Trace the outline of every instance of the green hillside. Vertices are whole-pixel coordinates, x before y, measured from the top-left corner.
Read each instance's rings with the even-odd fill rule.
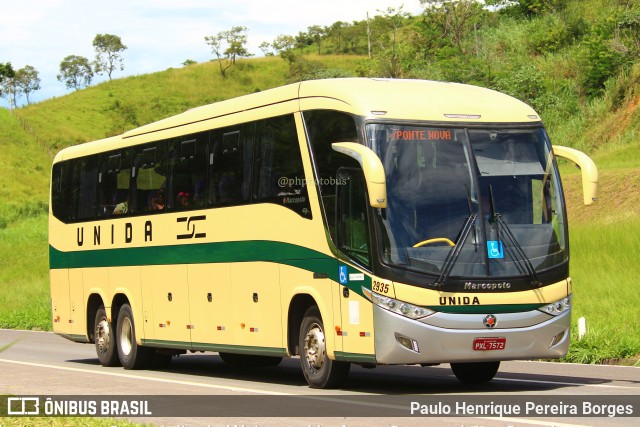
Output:
[[[533,105],[544,119],[554,144],[576,147],[591,154],[600,169],[600,202],[594,206],[582,207],[580,172],[565,163],[561,168],[569,212],[576,319],[585,315],[590,333],[581,341],[572,343],[569,361],[599,362],[620,358],[630,359],[640,354],[640,333],[635,326],[640,324],[640,294],[634,288],[637,255],[640,251],[640,17],[640,8],[632,2],[541,0],[533,3],[556,5],[535,13],[482,11],[481,20],[458,40],[451,35],[427,38],[439,25],[436,18],[405,17],[395,45],[381,42],[372,58],[367,57],[361,43],[338,43],[329,32],[320,46],[311,42],[286,60],[276,56],[241,60],[222,78],[215,63],[196,64],[146,75],[118,79],[13,111],[0,110],[0,327],[49,328],[46,216],[49,172],[52,156],[63,147],[115,134],[208,103],[274,87],[303,78],[346,75],[385,76],[398,72],[397,77],[451,80],[483,85],[507,92]],[[384,65],[395,64],[393,71]]]

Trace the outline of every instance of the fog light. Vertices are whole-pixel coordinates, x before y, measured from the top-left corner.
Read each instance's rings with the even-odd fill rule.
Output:
[[[550,348],[561,342],[564,337],[565,333],[565,331],[561,332],[554,337],[553,338],[549,347]]]
[[[408,349],[417,353],[419,353],[419,347],[417,341],[414,340],[396,333],[395,335],[398,342],[403,346]]]

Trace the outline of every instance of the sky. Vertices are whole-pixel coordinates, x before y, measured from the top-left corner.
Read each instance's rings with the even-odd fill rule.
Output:
[[[31,103],[72,92],[56,79],[61,61],[68,55],[84,56],[91,61],[96,57],[92,42],[96,34],[113,34],[119,36],[127,49],[123,52],[124,70],[114,72],[113,78],[144,74],[180,67],[187,58],[201,63],[210,60],[214,57],[204,38],[240,25],[248,28],[248,49],[253,55],[262,56],[259,46],[262,42],[271,42],[280,34],[295,35],[313,25],[327,26],[337,21],[353,22],[366,19],[367,11],[371,17],[390,7],[398,8],[403,4],[403,11],[418,15],[422,10],[419,0],[161,0],[111,0],[101,3],[82,0],[17,0],[3,3],[0,30],[0,63],[10,62],[15,70],[31,64],[40,74],[41,90],[31,93],[30,98]],[[96,76],[91,84],[106,80],[107,76]],[[8,108],[7,98],[0,98],[0,106]],[[23,96],[17,99],[20,107],[27,102]]]

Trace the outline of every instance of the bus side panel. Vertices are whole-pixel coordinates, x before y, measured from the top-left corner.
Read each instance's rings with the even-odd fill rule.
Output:
[[[274,263],[264,262],[245,262],[231,264],[231,274],[232,315],[235,341],[235,345],[257,347],[265,347],[281,349],[287,347],[283,344],[282,321],[282,308],[280,300],[280,285],[278,265]]]
[[[233,344],[235,325],[232,320],[233,306],[231,292],[231,265],[226,263],[218,264],[196,264],[188,265],[189,297],[190,301],[191,321],[194,327],[191,332],[191,337],[195,347],[199,344]]]
[[[60,334],[71,334],[70,313],[69,282],[68,269],[52,269],[50,272],[50,285],[53,323],[53,332]]]
[[[187,277],[187,267],[184,263],[177,265],[154,265],[141,267],[142,297],[144,301],[144,311],[148,315],[144,330],[151,330],[155,341],[163,342],[186,349],[191,347],[191,325],[189,309],[189,291]],[[143,330],[138,322],[136,330]],[[145,335],[145,339],[151,339],[151,337]],[[134,317],[137,311],[134,307]],[[151,328],[146,327],[151,322]],[[150,317],[149,313],[154,313]]]
[[[68,274],[69,276],[69,289],[70,311],[70,316],[69,320],[71,328],[71,333],[75,335],[87,335],[86,324],[86,306],[84,298],[83,269],[77,268],[79,269],[70,269]]]
[[[106,292],[109,288],[109,277],[107,268],[89,268],[87,269],[83,269],[83,273],[82,277],[83,281],[83,288],[84,292],[83,299],[84,304],[83,307],[84,317],[86,318],[87,301],[90,295],[94,293],[99,294],[105,307],[110,307],[111,301],[106,299]],[[95,320],[95,319],[86,319],[84,324],[93,325]]]
[[[340,286],[341,302],[341,308],[343,339],[343,351],[347,357],[366,358],[369,354],[371,363],[375,361],[375,349],[373,315],[373,307],[370,301],[355,292],[350,291],[347,298],[343,293],[344,286]]]

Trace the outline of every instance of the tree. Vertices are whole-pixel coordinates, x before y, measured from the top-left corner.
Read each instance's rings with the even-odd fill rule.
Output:
[[[462,44],[463,42],[476,26],[481,19],[483,11],[483,5],[475,0],[420,0],[421,4],[425,7],[425,19],[426,23],[439,27],[442,36],[451,39],[460,52],[466,54],[465,50]]]
[[[10,104],[10,110],[12,107],[11,86],[6,86],[9,82],[15,76],[15,72],[10,62],[4,64],[0,62],[0,97],[8,97]]]
[[[235,64],[237,58],[253,56],[248,51],[246,47],[247,41],[247,28],[243,26],[234,26],[229,30],[220,32],[215,36],[206,36],[205,41],[210,46],[218,61],[222,77],[226,77],[226,70]]]
[[[106,73],[111,81],[113,72],[118,66],[120,70],[124,70],[123,59],[120,53],[128,48],[122,42],[119,36],[108,34],[97,34],[93,41],[93,45],[96,51],[95,66],[95,74],[101,74]]]
[[[30,103],[29,96],[31,92],[41,89],[40,85],[41,81],[38,71],[33,67],[27,64],[25,67],[19,70],[15,73],[15,77],[16,85],[20,92],[22,92],[25,96],[28,104]]]
[[[311,39],[316,43],[318,51],[318,54],[322,53],[321,52],[321,43],[322,39],[325,35],[324,29],[320,26],[318,25],[314,25],[309,27],[308,28],[308,34]]]
[[[67,88],[73,88],[78,91],[82,86],[89,86],[94,75],[94,74],[87,58],[81,56],[69,55],[60,63],[60,74],[57,75],[57,79],[65,84]]]
[[[280,35],[273,41],[272,46],[280,55],[284,59],[291,65],[297,60],[297,56],[294,50],[296,46],[296,41],[294,37],[289,35]]]

